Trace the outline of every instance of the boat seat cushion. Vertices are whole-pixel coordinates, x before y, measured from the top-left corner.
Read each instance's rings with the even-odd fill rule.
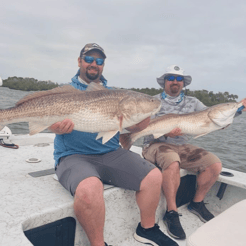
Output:
[[[246,226],[246,199],[235,204],[231,207],[220,214],[213,219],[203,225],[194,232],[187,240],[187,246],[245,246],[246,244],[245,230]]]

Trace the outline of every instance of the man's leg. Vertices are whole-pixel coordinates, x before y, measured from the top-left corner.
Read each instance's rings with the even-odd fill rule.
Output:
[[[74,208],[75,214],[78,220],[85,231],[90,242],[92,246],[104,246],[104,240],[103,235],[105,216],[105,205],[103,195],[103,185],[101,181],[96,177],[90,177],[80,182],[77,188],[75,193],[74,204]]]
[[[162,188],[166,199],[167,205],[167,210],[163,219],[166,225],[168,233],[173,237],[177,239],[183,239],[186,237],[183,229],[180,223],[179,219],[179,215],[177,211],[176,198],[177,191],[180,184],[180,158],[178,154],[178,149],[176,146],[163,143],[157,143],[151,145],[143,150],[143,155],[146,159],[151,161],[159,166],[162,170]]]
[[[176,196],[178,188],[180,184],[180,173],[179,164],[178,162],[174,162],[165,170],[164,170],[162,174],[163,178],[162,188],[167,201],[167,205],[168,211],[172,210],[177,211],[176,200]],[[197,188],[193,201],[195,202],[199,202],[203,201],[207,193],[216,181],[221,171],[222,165],[221,163],[216,163],[208,167],[204,171],[197,175]]]
[[[161,181],[162,179],[160,171],[156,168],[152,170],[151,170],[147,176],[142,180],[140,187],[140,191],[136,191],[136,199],[140,210],[141,222],[142,227],[146,228],[150,228],[154,226],[155,224],[155,216],[157,207],[159,202],[161,189]]]
[[[159,170],[156,168],[151,170],[147,176],[142,180],[140,187],[140,191],[136,192],[136,197],[138,206],[140,210],[141,222],[138,226],[135,235],[134,233],[134,238],[138,241],[147,244],[155,245],[178,246],[178,244],[165,235],[159,228],[158,224],[155,224],[155,220],[156,210],[159,202],[160,194],[161,190],[162,176]]]
[[[169,235],[177,239],[185,239],[186,237],[185,233],[181,225],[179,218],[178,209],[176,203],[176,197],[177,193],[180,183],[180,171],[179,162],[175,162],[171,163],[170,166],[165,169],[162,174],[163,179],[162,184],[163,191],[166,199],[167,205],[167,210],[163,219],[168,231]]]
[[[180,183],[180,172],[179,163],[177,162],[173,162],[169,167],[162,172],[162,177],[163,179],[162,184],[162,188],[166,199],[167,205],[167,210],[170,211],[172,210],[177,211],[176,198],[177,191],[179,187]]]
[[[195,202],[199,202],[203,201],[207,193],[213,185],[217,180],[222,168],[222,164],[220,163],[214,163],[214,164],[206,168],[205,171],[202,172],[197,175],[197,188],[193,201]]]
[[[206,207],[203,201],[207,193],[216,181],[220,173],[222,168],[222,164],[219,162],[217,162],[209,166],[202,172],[197,176],[197,189],[193,200],[188,206],[189,211],[195,214],[204,222],[206,222],[214,218],[214,216]]]

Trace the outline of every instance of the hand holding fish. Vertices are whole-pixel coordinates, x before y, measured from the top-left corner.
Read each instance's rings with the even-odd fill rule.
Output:
[[[74,127],[74,123],[69,119],[65,119],[61,122],[59,122],[55,123],[48,128],[51,131],[56,134],[64,134],[71,133]]]
[[[164,135],[165,137],[169,137],[174,138],[177,136],[179,136],[183,135],[182,132],[183,131],[179,128],[176,128],[174,129],[170,132]]]

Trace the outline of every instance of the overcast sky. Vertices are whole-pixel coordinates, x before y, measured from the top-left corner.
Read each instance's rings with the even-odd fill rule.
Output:
[[[77,59],[82,48],[86,43],[95,42],[103,47],[107,56],[104,73],[109,85],[127,88],[141,88],[150,87],[159,88],[155,78],[162,75],[167,67],[174,64],[184,68],[186,73],[192,76],[192,82],[188,89],[193,90],[199,90],[203,89],[215,92],[226,92],[238,95],[240,100],[246,96],[246,0],[208,0],[204,1],[186,0],[81,0],[18,0],[6,1],[0,0],[0,78],[5,79],[12,76],[23,77],[32,77],[39,80],[49,80],[60,83],[68,83],[77,71]]]

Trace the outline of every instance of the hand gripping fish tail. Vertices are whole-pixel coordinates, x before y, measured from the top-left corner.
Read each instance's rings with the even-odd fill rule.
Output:
[[[119,140],[120,140],[120,144],[121,144],[123,148],[129,150],[131,147],[133,143],[131,136],[133,134],[129,133],[124,133],[126,134],[121,134]]]
[[[237,113],[241,114],[243,112],[241,111],[246,111],[245,106],[246,108],[246,98],[245,98],[241,100],[238,106],[238,108]]]

